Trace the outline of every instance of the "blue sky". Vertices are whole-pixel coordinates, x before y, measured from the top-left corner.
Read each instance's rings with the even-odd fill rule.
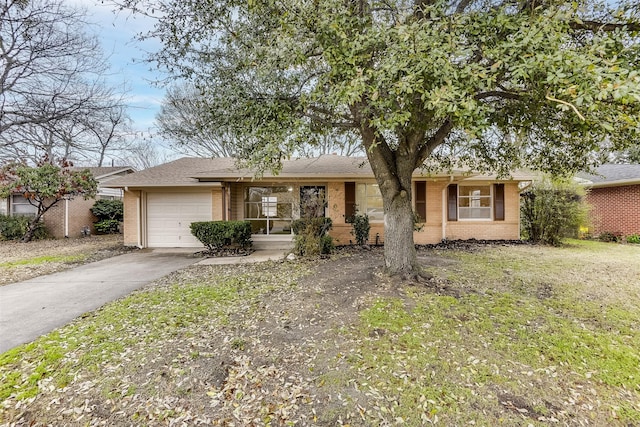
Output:
[[[112,84],[117,86],[124,85],[128,88],[128,112],[133,121],[133,126],[136,131],[146,133],[153,128],[155,116],[159,109],[164,93],[164,89],[154,86],[152,81],[164,77],[157,71],[153,70],[154,64],[144,62],[145,51],[154,51],[160,49],[159,41],[149,40],[142,43],[134,39],[137,34],[145,32],[153,26],[152,19],[125,11],[117,13],[113,13],[113,6],[103,4],[95,0],[68,0],[70,4],[86,8],[89,22],[96,23],[88,28],[88,32],[98,34],[105,54],[111,65],[111,74],[108,78]]]

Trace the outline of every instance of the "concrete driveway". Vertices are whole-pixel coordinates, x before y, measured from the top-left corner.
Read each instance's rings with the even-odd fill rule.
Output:
[[[62,272],[11,284],[0,287],[0,353],[33,340],[40,336],[68,323],[79,315],[96,309],[108,302],[126,295],[152,281],[201,260],[192,256],[194,250],[146,250],[117,256]]]

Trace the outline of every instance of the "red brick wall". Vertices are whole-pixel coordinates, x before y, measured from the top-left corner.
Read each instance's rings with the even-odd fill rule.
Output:
[[[593,230],[593,234],[597,235],[603,232],[621,233],[625,235],[640,233],[640,185],[622,186],[598,188],[591,189],[587,197],[587,202],[592,206],[591,217]]]

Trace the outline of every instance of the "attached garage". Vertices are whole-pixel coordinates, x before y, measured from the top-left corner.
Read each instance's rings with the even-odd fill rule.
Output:
[[[210,221],[212,217],[212,194],[210,190],[205,192],[171,193],[155,193],[151,192],[147,193],[146,211],[147,215],[147,246],[152,248],[169,247],[199,247],[203,245],[190,233],[190,223],[198,221]]]

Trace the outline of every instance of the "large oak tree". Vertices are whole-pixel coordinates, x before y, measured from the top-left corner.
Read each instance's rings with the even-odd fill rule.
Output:
[[[268,167],[330,129],[358,135],[382,192],[385,216],[385,259],[389,273],[413,273],[416,261],[413,239],[411,175],[418,168],[448,168],[455,165],[507,175],[511,170],[525,166],[561,175],[590,167],[602,149],[620,149],[638,136],[638,117],[640,110],[640,47],[638,43],[640,10],[635,1],[481,0],[210,0],[127,0],[120,5],[140,12],[151,11],[159,18],[152,35],[160,38],[165,46],[153,58],[175,76],[193,82],[216,114],[208,114],[213,126],[241,136],[236,151],[246,163],[261,168]]]

